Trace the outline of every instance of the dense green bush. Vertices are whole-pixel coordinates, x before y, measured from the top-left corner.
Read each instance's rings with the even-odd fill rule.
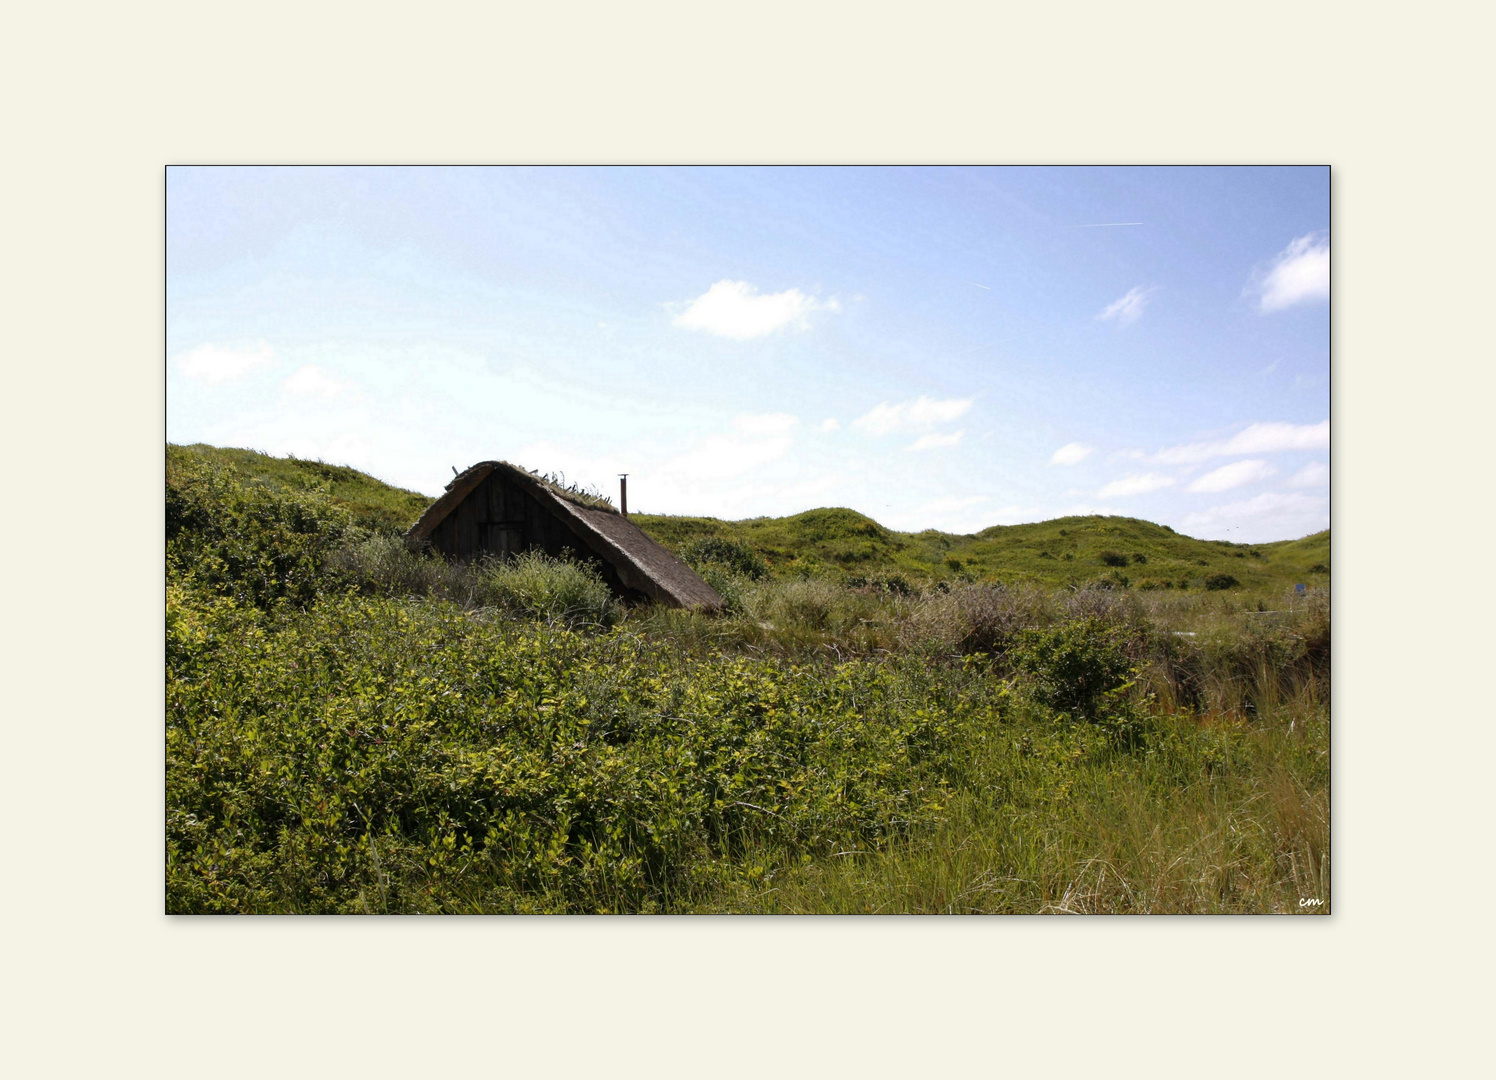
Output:
[[[915,590],[909,581],[902,575],[892,575],[885,578],[877,580],[874,584],[892,595],[905,597],[913,595]]]
[[[1105,698],[1122,688],[1134,673],[1117,627],[1093,617],[1046,628],[1025,630],[1018,635],[1017,644],[1010,653],[1015,668],[1026,676],[1033,698],[1044,706],[1090,719],[1097,718]]]
[[[268,616],[225,599],[205,605],[179,589],[169,597],[167,720],[168,909],[174,911],[646,910],[755,869],[741,858],[751,845],[767,845],[787,858],[879,842],[932,819],[944,798],[941,767],[954,723],[990,722],[996,698],[954,693],[949,676],[918,663],[857,662],[813,668],[751,660],[696,658],[628,632],[589,637],[542,624],[476,620],[454,606],[347,596],[325,600],[309,612]]]
[[[1232,589],[1241,585],[1238,579],[1232,575],[1227,573],[1218,572],[1207,575],[1204,579],[1204,583],[1207,590],[1220,591]]]
[[[762,557],[747,543],[715,536],[709,536],[690,542],[682,551],[682,559],[699,572],[711,565],[752,580],[760,580],[768,576],[768,566]]]
[[[707,563],[699,568],[700,577],[723,599],[723,612],[735,614],[744,610],[745,597],[754,584],[752,580],[728,570],[717,564]]]
[[[1112,567],[1122,567],[1127,565],[1129,561],[1127,555],[1113,550],[1105,550],[1100,553],[1099,558],[1104,565]]]
[[[345,511],[313,493],[274,489],[257,482],[242,482],[226,469],[202,462],[181,453],[168,453],[166,494],[166,559],[168,580],[184,581],[262,608],[281,602],[308,604],[330,583],[326,571],[330,554],[359,534]]]

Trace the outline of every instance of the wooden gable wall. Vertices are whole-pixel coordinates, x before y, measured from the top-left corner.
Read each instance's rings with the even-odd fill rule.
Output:
[[[552,509],[497,469],[484,479],[457,507],[431,531],[430,546],[450,558],[470,559],[484,555],[500,557],[537,549],[557,557],[568,549],[575,557],[597,559],[605,582],[621,597],[643,597],[624,585],[609,561]]]

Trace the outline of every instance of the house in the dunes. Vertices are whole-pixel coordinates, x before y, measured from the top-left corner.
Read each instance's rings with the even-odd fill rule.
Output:
[[[567,550],[578,558],[595,560],[610,588],[624,599],[649,600],[670,606],[720,609],[724,600],[700,576],[607,503],[567,491],[524,469],[499,461],[484,461],[457,475],[405,535],[411,547],[427,548],[454,559],[469,559],[486,555],[500,557],[537,549],[557,557]]]

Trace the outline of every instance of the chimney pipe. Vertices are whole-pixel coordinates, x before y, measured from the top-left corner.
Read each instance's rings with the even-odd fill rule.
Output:
[[[627,517],[628,513],[627,502],[627,474],[619,474],[620,482],[620,511],[622,516]]]

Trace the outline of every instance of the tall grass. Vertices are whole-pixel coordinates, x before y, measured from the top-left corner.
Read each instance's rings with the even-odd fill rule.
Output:
[[[470,609],[491,608],[519,617],[555,621],[573,628],[610,626],[618,619],[621,608],[595,566],[567,558],[553,558],[539,551],[527,552],[511,558],[453,562],[432,554],[408,550],[400,538],[374,534],[334,551],[328,560],[331,573],[371,595],[444,599]]]
[[[740,912],[919,913],[1294,913],[1329,910],[1328,712],[1313,708],[1278,712],[1266,722],[1249,726],[1181,715],[1154,720],[1149,748],[1141,753],[1087,754],[1043,744],[1047,732],[1017,726],[975,742],[939,825],[882,850],[851,850],[806,866],[783,862],[754,887],[740,886],[711,909]]]
[[[1088,619],[1117,631],[1161,708],[1231,712],[1270,708],[1277,699],[1306,693],[1310,701],[1327,703],[1329,690],[1329,602],[1326,590],[1311,590],[1306,599],[1284,597],[1282,612],[1265,613],[1223,594],[1142,593],[1119,590],[1044,590],[1034,586],[968,585],[907,596],[865,588],[850,588],[825,579],[754,582],[739,578],[735,581],[737,603],[725,617],[653,607],[629,615],[643,631],[673,639],[681,648],[722,649],[794,658],[872,656],[911,652],[953,663],[968,655],[987,655],[1003,663],[1023,632]]]

